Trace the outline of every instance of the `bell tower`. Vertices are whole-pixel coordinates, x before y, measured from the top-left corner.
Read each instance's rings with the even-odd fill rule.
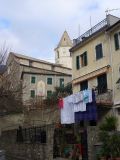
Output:
[[[69,50],[72,46],[73,45],[71,40],[67,32],[68,31],[64,31],[64,32],[58,45],[56,49],[55,47],[55,63],[58,64],[62,65],[63,66],[68,68],[72,68],[72,58],[70,54]]]

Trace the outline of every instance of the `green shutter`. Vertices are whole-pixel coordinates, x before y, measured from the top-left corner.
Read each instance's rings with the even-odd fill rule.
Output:
[[[47,84],[51,85],[52,83],[52,78],[47,78]]]
[[[85,52],[84,55],[84,66],[87,66],[87,52]]]
[[[96,47],[96,60],[97,60],[103,57],[103,55],[102,44],[98,44]]]
[[[31,90],[31,98],[34,98],[35,96],[35,90]]]
[[[117,32],[114,36],[115,49],[116,50],[120,49],[119,48],[119,36]]]
[[[80,63],[79,56],[77,56],[76,59],[76,68],[77,70],[80,69]]]
[[[48,90],[47,93],[47,97],[50,98],[52,94],[52,91]]]
[[[35,77],[33,75],[31,78],[31,83],[35,83]]]

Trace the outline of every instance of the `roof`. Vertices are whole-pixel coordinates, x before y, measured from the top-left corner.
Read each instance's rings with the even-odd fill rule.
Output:
[[[73,45],[71,40],[67,32],[68,31],[64,31],[64,32],[58,45],[57,44],[57,48],[62,47],[68,47],[66,46],[72,47]]]
[[[114,27],[115,26],[120,22],[120,18],[116,17],[112,15],[107,15],[105,19],[100,22],[86,32],[79,37],[73,40],[74,44],[73,42],[74,46],[70,49],[70,52],[72,52],[76,50],[89,41],[93,38],[104,32],[108,31],[109,29]]]
[[[24,68],[22,72],[22,74],[27,73],[28,74],[32,74],[30,73],[35,74],[47,75],[45,74],[49,75],[53,75],[64,76],[62,75],[67,76],[71,76],[71,74],[67,73],[59,72],[52,70],[47,70],[42,68],[38,68],[31,66],[27,66],[22,64],[20,65],[24,67]]]
[[[9,53],[15,56],[15,57],[23,59],[30,60],[34,62],[42,63],[47,64],[53,66],[67,69],[71,70],[72,69],[62,66],[63,65],[53,63],[46,61],[38,59],[24,55],[12,52]]]
[[[117,26],[120,25],[120,20],[114,24],[106,29],[106,31],[110,31]]]

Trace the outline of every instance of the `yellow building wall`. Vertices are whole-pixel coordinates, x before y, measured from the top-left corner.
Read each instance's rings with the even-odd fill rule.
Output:
[[[120,32],[120,28],[115,29],[112,33],[111,31],[111,33],[110,37],[111,35],[111,43],[112,57],[112,62],[113,74],[112,78],[113,76],[113,82],[114,96],[114,104],[116,104],[120,103],[120,84],[116,84],[117,81],[120,77],[120,70],[119,72],[120,64],[120,49],[116,50],[115,51],[114,36],[115,33],[119,33]],[[119,43],[120,41],[120,35],[119,37]]]
[[[72,60],[73,72],[72,70],[73,76],[73,80],[77,78],[85,75],[99,69],[104,67],[108,65],[110,65],[110,51],[108,37],[105,33],[102,33],[102,34],[85,44],[72,54],[73,62]],[[76,56],[79,56],[85,52],[86,50],[87,52],[87,59],[88,63],[87,66],[81,67],[77,71],[76,66]],[[95,49],[96,45],[100,44],[101,42],[102,44],[103,54],[103,58],[96,60],[96,53]],[[93,87],[97,86],[97,81],[96,76],[95,78],[91,78],[88,82],[89,89],[90,88],[95,88]],[[111,76],[111,68],[107,74],[108,89],[112,89]],[[80,87],[79,84],[77,84],[73,86],[73,92],[75,92],[79,91]]]

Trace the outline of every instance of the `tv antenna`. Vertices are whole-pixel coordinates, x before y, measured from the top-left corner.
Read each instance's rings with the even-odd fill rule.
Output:
[[[120,10],[120,8],[115,8],[117,9],[108,9],[104,12],[106,12],[106,15],[110,14],[108,13],[112,11]]]

